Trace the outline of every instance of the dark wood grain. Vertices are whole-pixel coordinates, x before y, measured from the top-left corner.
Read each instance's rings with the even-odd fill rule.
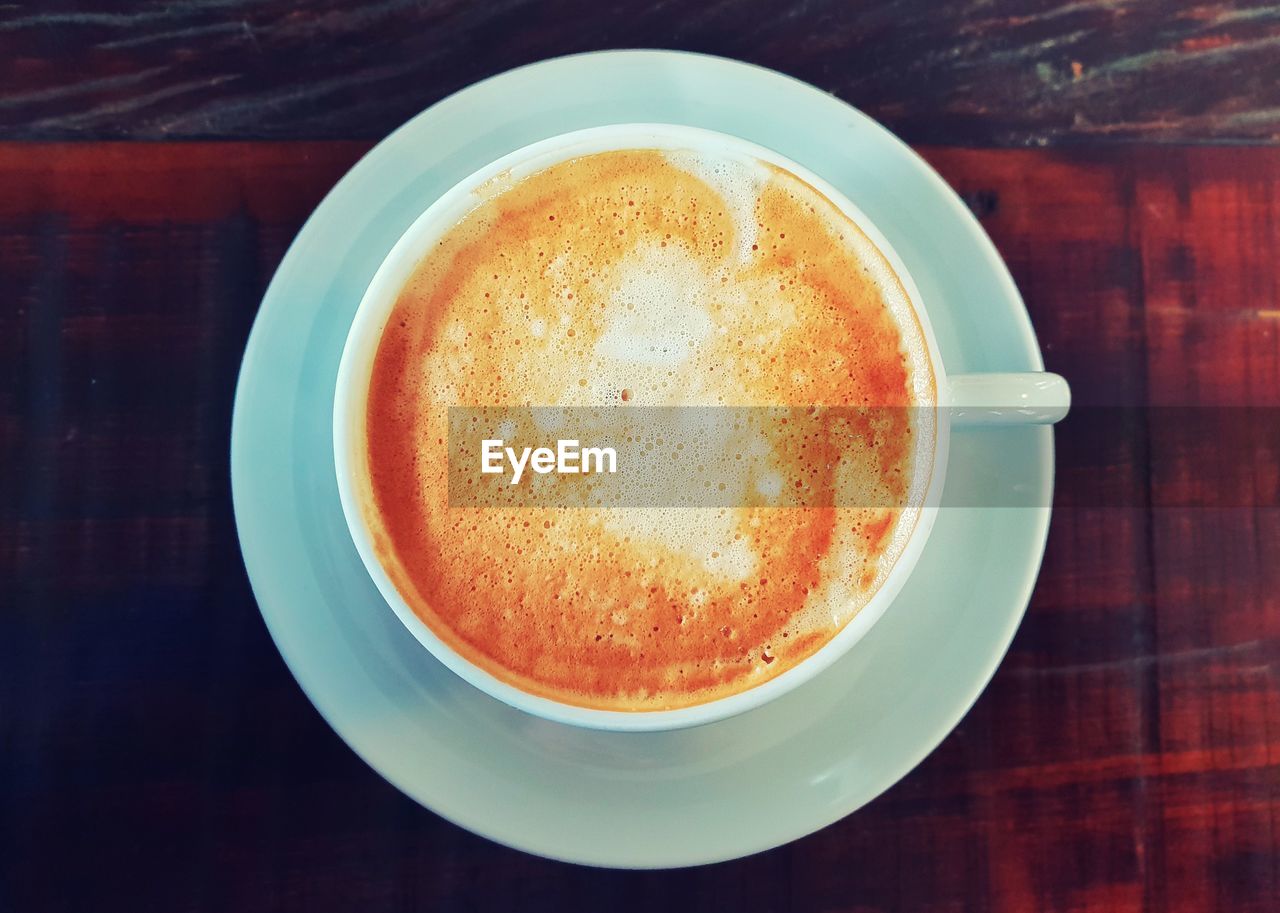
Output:
[[[365,767],[324,724],[285,670],[260,620],[239,559],[229,500],[227,445],[235,372],[262,290],[302,219],[366,146],[360,143],[0,145],[0,757],[0,911],[163,910],[532,910],[967,911],[1159,911],[1273,913],[1280,883],[1280,509],[1261,505],[1150,508],[1161,490],[1191,484],[1176,468],[1195,443],[1134,434],[1112,449],[1073,446],[1070,422],[1059,437],[1059,499],[1040,585],[1010,654],[974,711],[924,764],[869,807],[816,835],[754,858],[690,871],[651,873],[593,871],[541,860],[487,843],[418,808]],[[979,213],[1013,270],[1038,329],[1049,367],[1071,378],[1079,406],[1280,406],[1280,149],[1119,148],[1103,152],[923,150]],[[1078,497],[1104,475],[1114,500]]]
[[[634,47],[674,48],[740,58],[796,75],[862,108],[915,143],[1020,145],[1141,138],[1148,140],[1274,141],[1280,138],[1280,6],[1275,3],[1125,0],[890,0],[870,4],[812,0],[781,6],[772,0],[677,2],[645,0],[389,0],[367,4],[336,0],[181,0],[124,4],[93,0],[0,4],[0,136],[12,139],[107,138],[378,138],[429,104],[482,77],[547,57],[599,49]]]

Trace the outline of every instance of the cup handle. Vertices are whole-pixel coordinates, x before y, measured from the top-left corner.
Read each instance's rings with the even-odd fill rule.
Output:
[[[1069,410],[1071,398],[1069,386],[1064,378],[1054,373],[1041,372],[1037,373],[980,373],[948,377],[951,424],[956,427],[1003,426],[1027,424],[1053,424],[1064,418]]]

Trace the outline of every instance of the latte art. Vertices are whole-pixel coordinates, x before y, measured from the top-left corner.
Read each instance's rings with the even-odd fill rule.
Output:
[[[640,149],[588,154],[517,180],[500,176],[481,188],[476,207],[425,253],[390,314],[374,359],[366,413],[367,495],[362,506],[378,557],[408,605],[444,641],[467,660],[526,692],[585,707],[635,711],[682,708],[737,693],[775,677],[821,649],[879,590],[911,533],[933,466],[935,383],[922,331],[893,269],[867,237],[832,202],[793,174],[758,160]],[[770,482],[738,507],[538,507],[476,497],[464,506],[450,505],[449,407],[553,406],[622,410],[644,407],[880,407],[875,425],[853,436],[828,432],[819,420],[802,434],[762,436]],[[785,506],[791,486],[871,486],[881,493],[873,506]],[[485,440],[536,441],[545,428],[486,433]],[[573,473],[556,484],[590,486],[598,474]],[[465,464],[480,480],[481,451]],[[512,451],[503,490],[523,452]]]

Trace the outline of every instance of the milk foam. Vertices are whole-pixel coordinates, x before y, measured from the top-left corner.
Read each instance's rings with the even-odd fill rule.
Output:
[[[761,507],[576,510],[448,507],[443,449],[448,405],[786,405],[933,404],[934,386],[923,337],[903,287],[880,252],[830,201],[797,178],[762,162],[687,152],[632,151],[597,155],[558,165],[492,194],[424,258],[388,323],[375,364],[369,411],[369,455],[377,505],[371,516],[398,587],[423,620],[464,656],[527,691],[586,706],[641,710],[697,703],[749,687],[794,665],[823,644],[864,605],[898,556],[914,523],[914,511],[780,507],[788,482],[813,457],[746,432],[724,436],[703,458]],[[899,458],[855,453],[834,472],[834,484],[909,484],[914,505],[928,483],[931,429],[923,426],[901,436],[911,450]],[[768,471],[737,469],[740,452],[774,461]],[[540,431],[555,433],[554,419],[542,416]],[[902,476],[884,475],[883,458]],[[558,484],[546,475],[530,484]]]
[[[758,239],[758,225],[755,212],[755,203],[771,175],[770,169],[761,161],[723,158],[686,150],[666,152],[667,158],[673,165],[698,177],[714,189],[727,209],[735,227],[735,250],[737,263],[747,262]]]
[[[661,367],[682,366],[692,357],[696,348],[713,331],[712,321],[704,306],[710,278],[698,260],[670,249],[648,245],[638,249],[622,270],[609,302],[606,327],[595,347],[597,376],[617,375],[638,366]]]

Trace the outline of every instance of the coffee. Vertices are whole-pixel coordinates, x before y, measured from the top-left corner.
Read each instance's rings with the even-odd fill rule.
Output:
[[[578,706],[638,712],[691,706],[749,689],[793,667],[829,641],[876,593],[909,538],[932,466],[932,408],[937,396],[925,340],[906,294],[885,257],[831,201],[793,174],[764,162],[702,153],[637,149],[585,155],[518,179],[503,174],[483,187],[477,206],[426,252],[389,315],[373,363],[366,413],[367,496],[362,506],[379,559],[410,608],[448,645],[477,666],[524,691]],[[771,456],[787,485],[865,479],[896,496],[873,506],[775,506],[768,498],[730,507],[606,507],[450,506],[449,406],[524,406],[882,407],[875,430],[832,452],[830,441],[790,444]]]

